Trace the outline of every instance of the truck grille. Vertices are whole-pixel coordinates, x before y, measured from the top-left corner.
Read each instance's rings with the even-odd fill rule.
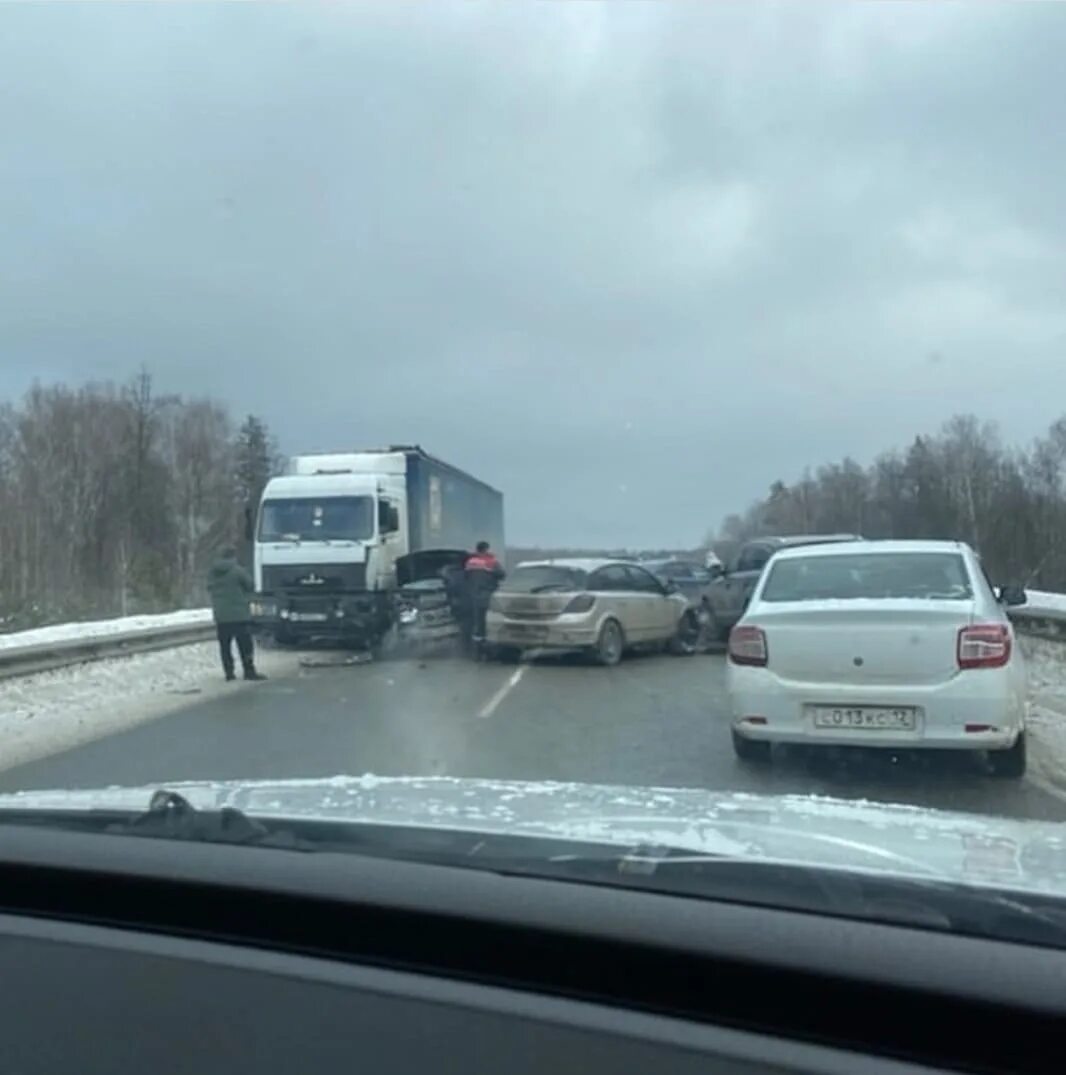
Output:
[[[264,565],[262,569],[263,589],[269,593],[292,592],[309,595],[365,590],[366,578],[366,566],[362,563],[352,564]]]

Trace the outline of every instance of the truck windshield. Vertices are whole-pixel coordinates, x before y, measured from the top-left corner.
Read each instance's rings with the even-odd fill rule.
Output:
[[[359,540],[371,538],[374,533],[374,499],[367,496],[353,497],[275,499],[263,501],[259,533],[259,541],[332,540]]]

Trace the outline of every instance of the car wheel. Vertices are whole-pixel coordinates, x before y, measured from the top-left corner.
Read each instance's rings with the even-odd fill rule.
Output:
[[[1018,736],[1013,746],[1006,750],[990,751],[988,757],[992,776],[1011,779],[1019,779],[1025,775],[1027,763],[1026,738],[1023,730]]]
[[[623,630],[617,620],[609,619],[602,626],[595,650],[596,659],[604,666],[613,666],[618,664],[623,656],[625,646]]]
[[[696,612],[690,610],[683,614],[678,624],[677,631],[668,646],[669,652],[676,656],[691,656],[698,651],[701,635],[701,626]]]
[[[766,764],[771,760],[771,746],[769,742],[749,739],[739,734],[734,728],[731,732],[734,752],[741,761]]]

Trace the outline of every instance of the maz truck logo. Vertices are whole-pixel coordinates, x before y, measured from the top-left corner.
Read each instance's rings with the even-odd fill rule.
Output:
[[[325,579],[312,572],[300,580],[302,585],[322,585],[325,583]]]

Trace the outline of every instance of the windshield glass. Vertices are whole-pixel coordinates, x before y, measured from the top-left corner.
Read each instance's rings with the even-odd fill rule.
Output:
[[[773,563],[760,598],[769,602],[788,602],[825,600],[922,598],[926,599],[967,600],[973,597],[965,563],[958,554],[927,553],[839,555],[784,559]]]
[[[9,793],[128,789],[197,785],[189,798],[255,810],[347,810],[368,825],[489,828],[623,844],[676,843],[694,853],[1046,892],[1065,901],[1066,752],[1066,138],[1066,4],[745,1],[741,3],[100,3],[0,4],[0,818]],[[538,870],[563,867],[531,847]]]
[[[584,589],[587,579],[586,571],[560,566],[530,566],[519,566],[504,582],[502,590],[517,593],[533,593],[550,591],[578,591]]]
[[[374,535],[374,501],[372,497],[357,496],[314,499],[266,499],[262,505],[259,536],[260,541],[366,540]]]

